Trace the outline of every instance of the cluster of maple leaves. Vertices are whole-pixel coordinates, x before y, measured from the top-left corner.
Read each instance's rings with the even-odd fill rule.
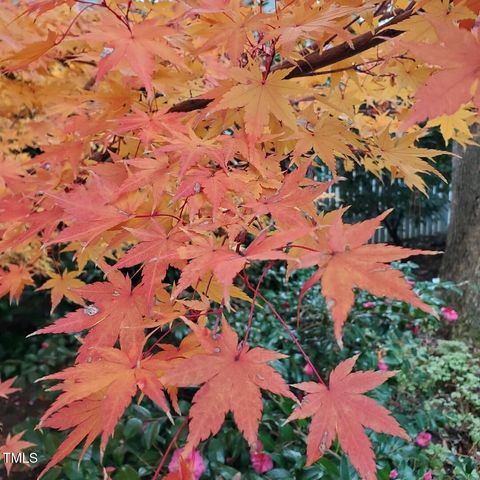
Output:
[[[186,453],[219,431],[228,411],[250,445],[255,445],[262,412],[261,390],[297,400],[270,362],[285,357],[280,353],[247,345],[257,299],[265,299],[248,278],[248,266],[259,261],[286,261],[289,275],[300,268],[316,268],[299,295],[299,303],[307,290],[320,281],[339,345],[356,288],[404,301],[433,314],[390,263],[421,251],[368,242],[388,212],[356,225],[343,224],[344,207],[325,214],[321,203],[337,180],[337,161],[349,169],[363,167],[383,179],[386,173],[425,193],[423,174],[438,174],[430,160],[444,152],[417,147],[416,141],[436,125],[447,142],[471,143],[470,125],[477,120],[480,103],[480,43],[476,21],[480,7],[477,0],[450,3],[446,1],[323,0],[255,2],[228,0],[137,1],[133,0],[24,0],[2,4],[0,27],[0,293],[18,301],[26,285],[52,291],[52,313],[64,296],[80,307],[34,334],[81,333],[76,365],[45,378],[60,381],[50,389],[61,392],[41,420],[40,426],[71,431],[40,476],[83,442],[83,454],[98,436],[103,451],[120,417],[136,395],[147,396],[168,415],[180,414],[177,389],[201,385],[190,409]],[[312,417],[307,450],[307,464],[316,461],[336,438],[363,479],[376,479],[374,455],[364,428],[409,438],[391,415],[364,393],[389,379],[391,372],[351,372],[357,357],[338,364],[327,385],[321,380],[295,385],[307,394],[288,420]],[[233,299],[251,306],[242,340],[227,322]],[[181,322],[192,330],[178,345],[161,342]],[[102,272],[106,280],[86,285],[80,278],[89,262]],[[330,183],[316,181],[314,164],[323,162],[333,174]],[[62,272],[58,252],[73,252],[76,270]],[[191,468],[183,461],[181,471],[167,478],[191,478]],[[288,325],[272,307],[272,313],[288,330]]]

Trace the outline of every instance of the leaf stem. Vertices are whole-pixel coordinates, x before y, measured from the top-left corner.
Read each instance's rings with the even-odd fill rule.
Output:
[[[173,447],[173,446],[180,434],[186,426],[188,422],[188,416],[182,423],[172,438],[159,464],[156,469],[152,478],[152,480],[157,480],[159,477],[161,471],[166,461],[168,455]]]
[[[256,299],[258,295],[261,284],[263,282],[264,278],[267,273],[273,266],[273,262],[271,260],[264,269],[258,280],[257,284],[255,288],[253,296],[246,330],[243,342],[244,344],[248,343],[248,340],[252,325],[254,313],[255,309]]]
[[[302,355],[307,363],[311,368],[320,383],[326,386],[326,384],[316,369],[307,353],[305,351],[297,338],[281,315],[279,314],[275,308],[261,293],[257,292],[256,296],[262,300],[270,309],[287,333]],[[253,292],[255,292],[255,288],[251,284],[246,276],[241,276],[242,279],[247,288]]]

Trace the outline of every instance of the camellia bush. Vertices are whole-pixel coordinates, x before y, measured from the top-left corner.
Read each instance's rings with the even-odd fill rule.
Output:
[[[341,180],[336,168],[363,169],[383,179],[386,175],[426,194],[424,174],[439,175],[431,160],[446,152],[418,147],[418,139],[438,127],[445,140],[468,145],[480,102],[480,45],[477,26],[478,2],[324,0],[253,2],[234,0],[40,0],[1,2],[0,77],[0,294],[18,302],[26,285],[50,291],[53,322],[32,335],[75,333],[78,343],[75,365],[44,378],[59,395],[43,416],[38,426],[69,432],[39,477],[81,445],[83,455],[98,436],[102,452],[127,406],[146,396],[170,418],[187,414],[153,476],[158,479],[180,432],[189,429],[177,471],[164,476],[170,480],[195,478],[193,449],[219,432],[229,411],[250,447],[256,452],[262,412],[262,390],[291,400],[292,410],[287,422],[311,418],[306,448],[307,466],[315,462],[337,441],[363,480],[376,479],[375,456],[365,428],[410,440],[407,434],[385,408],[364,394],[387,381],[394,371],[353,371],[358,356],[339,362],[327,379],[322,377],[281,314],[260,292],[267,271],[283,261],[287,277],[304,268],[314,272],[298,291],[297,321],[302,322],[302,297],[319,282],[339,349],[356,288],[404,302],[434,315],[434,309],[422,301],[391,262],[427,252],[368,242],[389,212],[353,225],[341,220],[347,206],[327,213],[322,207],[332,185]],[[284,359],[284,354],[250,344],[249,339],[260,303],[277,320],[309,366],[313,381],[288,386],[271,362]],[[197,388],[188,412],[181,412],[178,400],[190,386]],[[79,307],[60,319],[54,312],[64,297]],[[313,172],[322,163],[332,172],[329,181],[319,182]],[[13,452],[30,446],[18,435],[8,438]],[[229,319],[240,306],[246,312],[241,329]],[[171,331],[188,327],[188,332],[179,343]],[[262,271],[253,282],[248,270],[260,264]],[[5,396],[13,390],[8,379],[0,391]]]

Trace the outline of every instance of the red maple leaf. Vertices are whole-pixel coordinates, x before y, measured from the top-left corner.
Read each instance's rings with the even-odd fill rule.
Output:
[[[8,476],[13,465],[11,455],[7,458],[3,455],[6,453],[13,454],[17,455],[25,449],[35,446],[35,444],[22,439],[23,435],[25,431],[19,433],[14,435],[8,434],[6,439],[5,444],[0,446],[0,456],[4,458],[5,467]]]
[[[174,33],[172,28],[160,25],[153,19],[127,25],[106,15],[100,25],[99,29],[91,33],[84,35],[84,39],[104,42],[105,46],[98,66],[97,81],[101,80],[106,74],[122,61],[126,61],[135,74],[139,77],[146,89],[149,97],[153,96],[152,74],[155,68],[155,55],[180,68],[187,68],[179,54],[169,43],[166,38]]]
[[[227,322],[222,321],[222,334],[211,335],[209,331],[189,322],[207,352],[174,362],[162,380],[166,383],[182,387],[204,384],[195,394],[190,412],[189,434],[186,447],[187,452],[212,435],[219,431],[228,412],[232,411],[236,425],[250,444],[255,444],[263,407],[262,406],[261,389],[296,400],[282,378],[267,362],[287,357],[283,354],[257,347],[251,349],[245,344],[239,344],[237,335]]]
[[[62,380],[63,382],[50,389],[62,392],[40,420],[40,426],[54,428],[59,430],[74,429],[59,447],[40,475],[39,478],[69,454],[81,441],[85,438],[81,458],[97,436],[101,435],[101,449],[104,450],[109,438],[113,434],[115,427],[124,411],[130,404],[138,389],[152,400],[168,414],[169,408],[163,391],[164,387],[157,377],[167,363],[150,357],[142,360],[139,356],[141,348],[128,354],[121,350],[112,348],[96,348],[100,358],[91,363],[82,363],[66,369],[61,372],[44,377],[42,380]]]
[[[183,269],[178,284],[171,294],[175,298],[181,292],[189,286],[194,285],[207,273],[212,272],[215,278],[223,285],[225,304],[229,306],[230,288],[236,275],[241,271],[248,261],[257,260],[264,260],[287,259],[288,255],[280,250],[286,247],[289,242],[308,233],[304,228],[296,228],[268,236],[266,232],[261,233],[244,251],[242,255],[231,249],[227,245],[221,244],[215,238],[197,235],[192,238],[192,245],[179,248],[180,258],[193,259]]]
[[[435,314],[434,308],[424,303],[413,291],[412,286],[405,280],[402,272],[391,267],[390,262],[421,254],[437,254],[438,252],[410,249],[378,243],[374,244],[365,244],[374,234],[380,223],[392,210],[388,210],[376,218],[352,225],[344,225],[339,213],[325,234],[325,228],[321,228],[316,246],[317,250],[298,257],[303,268],[318,265],[318,269],[303,286],[300,295],[300,300],[316,282],[321,281],[322,291],[334,321],[334,328],[337,341],[341,346],[343,326],[354,303],[354,288],[360,288],[378,296],[384,296],[406,302],[431,314]]]
[[[168,236],[160,225],[156,222],[151,221],[148,228],[138,229],[127,229],[141,241],[116,263],[114,267],[119,268],[129,267],[143,263],[143,268],[142,283],[145,287],[145,293],[148,305],[151,306],[154,300],[154,289],[159,286],[164,278],[169,265],[176,266],[182,265],[186,262],[181,259],[177,251],[187,237],[186,234],[181,231],[170,232]]]
[[[83,343],[79,350],[78,362],[82,362],[92,358],[93,352],[91,347],[112,347],[120,338],[120,344],[125,352],[135,351],[144,341],[144,317],[147,313],[147,304],[144,290],[141,285],[132,290],[130,277],[123,276],[119,271],[112,271],[108,276],[109,282],[98,282],[73,290],[85,299],[94,303],[68,314],[54,323],[35,332],[30,335],[53,333],[75,333],[87,329],[91,329],[83,339]]]
[[[409,436],[385,408],[372,399],[362,394],[382,384],[389,378],[395,375],[395,372],[365,371],[350,373],[359,355],[341,362],[331,373],[328,386],[314,382],[306,382],[293,385],[307,393],[301,404],[290,416],[288,420],[302,419],[313,416],[307,442],[307,466],[312,464],[323,455],[337,436],[343,450],[359,473],[363,480],[377,480],[375,459],[370,440],[364,431],[364,427],[378,432],[394,435],[409,440]]]
[[[432,65],[440,67],[440,69],[432,74],[423,86],[418,89],[415,96],[416,101],[410,113],[403,123],[404,129],[427,118],[431,119],[441,115],[452,115],[463,105],[472,100],[476,107],[480,108],[480,88],[477,83],[480,75],[480,38],[478,34],[455,26],[451,21],[442,21],[431,18],[430,20],[436,32],[439,42],[435,43],[433,49],[431,44],[422,43],[400,42],[402,46],[406,46],[414,55]]]
[[[15,392],[21,390],[18,388],[13,388],[12,385],[15,381],[17,377],[13,377],[2,382],[0,381],[0,398],[5,398],[5,399],[11,394]]]

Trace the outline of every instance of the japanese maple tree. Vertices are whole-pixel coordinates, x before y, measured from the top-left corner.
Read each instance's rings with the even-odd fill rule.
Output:
[[[192,478],[189,451],[219,431],[228,411],[251,447],[255,448],[262,411],[262,390],[293,400],[290,420],[312,417],[307,449],[307,464],[315,462],[337,439],[363,480],[377,478],[374,454],[364,428],[409,439],[389,412],[364,394],[387,380],[393,373],[352,372],[356,357],[338,364],[325,383],[288,324],[261,294],[261,282],[268,268],[285,261],[289,275],[300,269],[314,269],[299,294],[299,322],[303,295],[318,281],[332,316],[332,324],[339,347],[357,288],[406,302],[434,314],[390,263],[422,252],[369,241],[389,211],[351,226],[342,220],[346,206],[327,213],[323,201],[336,181],[338,164],[400,179],[409,187],[427,193],[423,175],[438,175],[433,159],[444,152],[417,146],[430,127],[439,126],[445,141],[471,142],[469,127],[477,121],[480,104],[479,2],[368,0],[243,1],[239,0],[22,0],[2,3],[0,23],[0,294],[18,302],[26,285],[51,292],[53,312],[64,297],[79,308],[33,334],[77,333],[78,354],[74,365],[46,379],[60,381],[50,389],[61,392],[39,425],[69,432],[40,477],[83,442],[82,455],[98,436],[103,451],[120,417],[136,396],[147,396],[168,416],[180,415],[177,397],[184,387],[198,387],[188,414],[188,437],[178,472],[165,478]],[[293,386],[307,393],[295,410],[295,393],[270,363],[286,356],[248,343],[260,302],[280,322],[315,373],[316,381]],[[243,303],[247,314],[243,331],[235,332],[228,320],[234,303]],[[179,344],[166,342],[167,334],[183,323],[190,331]],[[268,262],[256,285],[248,278],[251,265]],[[315,176],[316,164],[328,167],[332,180],[322,183]],[[59,252],[71,252],[75,267],[69,272],[59,261]],[[94,265],[102,279],[86,285],[86,266]],[[3,396],[14,391],[9,380],[3,383]],[[18,437],[11,437],[20,449],[29,446]],[[161,474],[165,459],[160,459],[155,479]]]

